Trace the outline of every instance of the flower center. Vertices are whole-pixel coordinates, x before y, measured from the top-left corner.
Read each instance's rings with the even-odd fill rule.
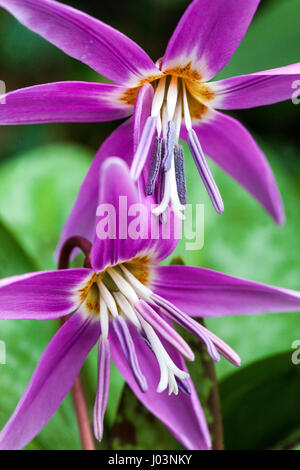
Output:
[[[155,355],[160,371],[160,380],[156,391],[161,392],[168,388],[169,394],[173,393],[177,394],[179,390],[187,394],[191,393],[187,372],[179,368],[171,358],[167,351],[169,345],[185,358],[190,361],[194,360],[194,355],[190,347],[171,325],[172,320],[200,339],[205,345],[210,356],[216,361],[220,360],[219,352],[234,364],[239,365],[239,359],[232,349],[208,330],[168,301],[152,291],[151,287],[155,285],[154,269],[149,256],[142,256],[107,268],[102,272],[91,272],[90,279],[77,289],[76,294],[79,299],[81,312],[85,315],[92,315],[94,320],[100,322],[102,341],[107,344],[111,341],[118,341],[125,358],[140,389],[145,392],[148,385],[139,365],[139,360],[135,347],[138,341],[143,341],[151,354]],[[143,357],[147,354],[144,350]]]
[[[189,347],[170,325],[163,319],[159,315],[155,310],[156,305],[151,299],[153,294],[149,287],[151,279],[151,264],[148,258],[142,257],[111,267],[100,273],[92,273],[91,277],[85,285],[79,289],[80,295],[82,300],[81,309],[85,314],[92,314],[96,320],[100,321],[102,338],[110,338],[110,325],[112,325],[114,334],[119,342],[125,357],[139,386],[143,392],[147,390],[147,382],[140,368],[132,335],[132,329],[138,332],[141,341],[145,342],[158,361],[161,377],[157,389],[160,393],[168,387],[170,392],[178,393],[178,387],[189,394],[189,387],[185,380],[190,376],[187,372],[180,370],[170,357],[155,330],[159,329],[159,334],[172,344],[189,360],[193,360],[193,354]]]
[[[208,85],[203,83],[197,83],[175,75],[169,75],[161,78],[152,83],[155,89],[152,105],[151,114],[147,120],[132,164],[131,173],[134,180],[138,179],[147,159],[149,149],[154,138],[153,153],[145,193],[149,196],[156,192],[158,205],[153,211],[154,215],[161,216],[162,221],[169,204],[178,218],[184,219],[183,211],[186,203],[186,187],[184,153],[183,149],[179,142],[182,125],[185,125],[188,136],[187,141],[198,170],[215,209],[218,213],[222,213],[224,209],[222,198],[208,166],[197,135],[192,126],[194,118],[200,120],[209,112],[207,104],[214,96]]]

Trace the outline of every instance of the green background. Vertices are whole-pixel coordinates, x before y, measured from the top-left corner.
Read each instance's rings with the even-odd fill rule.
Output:
[[[278,228],[258,204],[241,188],[212,163],[211,168],[223,197],[226,210],[220,217],[213,210],[189,155],[186,159],[187,166],[189,202],[205,204],[205,244],[200,252],[187,251],[181,241],[174,255],[180,255],[187,264],[212,268],[231,274],[289,288],[300,289],[299,211],[300,181],[299,140],[299,119],[300,107],[288,102],[232,113],[252,132],[265,152],[274,171],[285,205],[287,221],[284,227]],[[82,180],[97,149],[118,123],[95,124],[60,124],[8,127],[1,128],[0,169],[0,277],[40,269],[55,268],[53,254],[62,225],[68,214]],[[300,338],[300,323],[298,313],[211,319],[207,321],[208,327],[235,348],[242,358],[242,366],[239,373],[223,359],[217,366],[217,373],[220,380],[226,444],[228,448],[297,448],[300,431],[300,410],[297,401],[300,368],[291,364],[292,342]],[[103,81],[101,77],[82,64],[74,60],[23,27],[8,14],[0,10],[0,42],[1,80],[5,81],[8,90],[40,83],[64,80]],[[300,0],[263,0],[254,21],[237,53],[220,75],[224,77],[281,66],[300,61],[299,27]],[[180,16],[189,2],[181,0],[132,0],[115,2],[68,1],[73,5],[116,27],[140,44],[154,60],[162,56],[167,41]],[[57,327],[55,322],[18,322],[2,321],[0,327],[0,340],[5,341],[7,349],[7,365],[0,365],[0,427],[4,424],[17,403],[41,354]],[[60,409],[28,448],[75,449],[80,447],[71,401],[68,396]],[[110,401],[106,419],[107,429],[103,447],[107,446],[123,382],[113,369]],[[96,379],[96,354],[94,350],[83,369],[84,381],[89,403],[93,403]],[[153,448],[158,448],[161,431],[158,424],[152,426],[147,438]],[[166,438],[165,448],[173,448],[174,442]],[[279,421],[274,425],[275,414]]]

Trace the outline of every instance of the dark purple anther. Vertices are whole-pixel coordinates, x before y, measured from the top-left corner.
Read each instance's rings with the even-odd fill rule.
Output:
[[[190,396],[192,392],[190,385],[188,381],[189,380],[183,380],[178,377],[175,377],[176,382],[179,390],[186,395]]]
[[[181,204],[185,205],[186,204],[187,196],[186,179],[185,174],[185,170],[184,151],[182,146],[178,144],[175,146],[174,153],[175,175],[176,177],[177,191],[179,199]]]
[[[155,185],[161,165],[162,157],[163,139],[159,137],[157,137],[154,142],[153,150],[153,154],[150,168],[146,188],[146,195],[148,196],[152,195],[154,191]]]

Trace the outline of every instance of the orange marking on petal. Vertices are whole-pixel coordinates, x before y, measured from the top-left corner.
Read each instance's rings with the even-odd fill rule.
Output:
[[[78,290],[80,302],[86,299],[87,295],[88,294],[91,287],[94,283],[97,277],[97,275],[98,274],[94,273],[93,274],[86,284],[81,288]]]
[[[140,89],[140,87],[137,87],[133,88],[128,88],[119,98],[119,100],[130,106],[134,106],[135,104],[136,99]]]
[[[163,72],[166,75],[175,75],[175,76],[189,80],[193,82],[201,82],[202,80],[202,76],[196,69],[192,69],[192,62],[190,61],[184,66],[178,66],[168,69]]]
[[[124,264],[124,265],[142,284],[146,286],[150,284],[151,278],[151,268],[150,270],[151,262],[151,258],[147,255],[143,256],[137,257],[125,263]]]
[[[216,94],[209,85],[209,84],[204,83],[198,84],[186,81],[186,85],[191,95],[193,95],[195,99],[201,102],[205,102],[212,101],[216,96]]]
[[[155,75],[151,76],[146,77],[148,78],[141,79],[138,81],[139,85],[136,87],[131,88],[127,88],[125,92],[119,97],[119,100],[126,103],[127,105],[134,106],[138,94],[142,86],[143,86],[147,83],[151,83],[154,81],[158,80],[163,77],[160,75]]]

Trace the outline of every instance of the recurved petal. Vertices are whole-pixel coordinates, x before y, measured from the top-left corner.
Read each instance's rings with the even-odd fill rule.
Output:
[[[79,307],[80,300],[78,291],[82,286],[90,278],[90,270],[78,268],[64,270],[35,272],[11,277],[0,280],[0,319],[16,320],[21,319],[48,320],[61,317],[70,313]]]
[[[104,161],[111,156],[118,156],[124,160],[130,166],[133,156],[133,123],[131,118],[119,126],[106,140],[101,146],[92,163],[78,193],[78,195],[70,214],[62,230],[60,240],[56,252],[56,257],[58,257],[59,252],[65,241],[72,236],[82,236],[93,242],[95,230],[96,212],[99,201],[99,187],[100,169]],[[73,256],[76,252],[74,249]]]
[[[168,44],[162,63],[162,71],[168,71],[172,70],[193,80],[208,80],[217,74],[229,61],[243,38],[251,22],[260,0],[194,0],[187,9],[178,24]]]
[[[238,76],[215,82],[211,82],[209,85],[215,94],[215,98],[211,103],[212,106],[220,109],[241,109],[250,108],[258,106],[268,105],[282,101],[291,99],[293,94],[299,96],[300,63],[294,64],[279,68],[259,72],[247,75]]]
[[[130,86],[138,86],[145,77],[162,75],[150,58],[137,44],[117,30],[86,14],[62,3],[51,0],[0,0],[0,5],[17,18],[18,21],[62,50],[70,56],[75,58],[88,65],[100,74],[120,84]]]
[[[93,415],[94,433],[97,440],[101,441],[103,436],[103,423],[109,395],[110,377],[110,346],[109,342],[107,338],[102,337],[99,341],[98,356],[98,370],[96,398],[94,408]]]
[[[3,103],[0,107],[0,125],[28,124],[33,124],[57,122],[98,122],[107,121],[124,118],[132,114],[133,106],[126,101],[127,88],[114,85],[109,85],[100,83],[80,82],[62,82],[50,83],[34,86],[13,91],[1,96]]]
[[[110,335],[112,358],[119,371],[137,397],[145,407],[166,425],[178,440],[188,449],[196,449],[207,450],[211,448],[210,436],[206,420],[195,389],[191,380],[187,379],[191,393],[191,396],[181,393],[169,396],[167,390],[161,393],[156,391],[160,378],[160,372],[158,364],[152,352],[137,332],[132,330],[132,335],[142,371],[145,376],[148,383],[148,389],[146,393],[142,392],[136,383],[135,379],[130,368],[125,359],[114,331],[111,328]],[[164,343],[164,346],[171,358],[181,370],[187,371],[184,363],[179,354],[171,347]]]
[[[73,316],[60,328],[47,347],[40,360],[28,386],[11,417],[0,433],[0,450],[16,450],[21,449],[29,443],[43,427],[55,412],[71,388],[78,373],[86,357],[98,339],[100,331],[99,322],[94,322],[89,318],[84,320],[80,312]]]
[[[148,204],[131,177],[129,168],[123,160],[115,157],[106,160],[101,169],[100,180],[100,191],[99,204],[97,210],[95,237],[91,253],[91,262],[93,269],[101,271],[108,267],[130,260],[139,255],[148,255],[153,262],[157,262],[167,257],[174,248],[180,235],[178,226],[172,218],[169,224],[159,224],[158,218],[152,214]]]
[[[210,110],[209,118],[202,121],[194,120],[193,127],[203,148],[204,153],[213,160],[226,172],[250,193],[265,209],[272,217],[278,225],[282,225],[285,219],[282,201],[272,170],[265,156],[251,135],[241,123],[233,118],[224,114],[214,110]],[[184,128],[182,134],[182,138],[186,140],[188,136]]]
[[[160,266],[156,268],[157,275],[153,282],[153,288],[156,293],[168,300],[191,316],[208,317],[215,317],[231,315],[241,315],[300,311],[300,292],[264,284],[235,277],[219,272],[203,268],[180,265]]]

